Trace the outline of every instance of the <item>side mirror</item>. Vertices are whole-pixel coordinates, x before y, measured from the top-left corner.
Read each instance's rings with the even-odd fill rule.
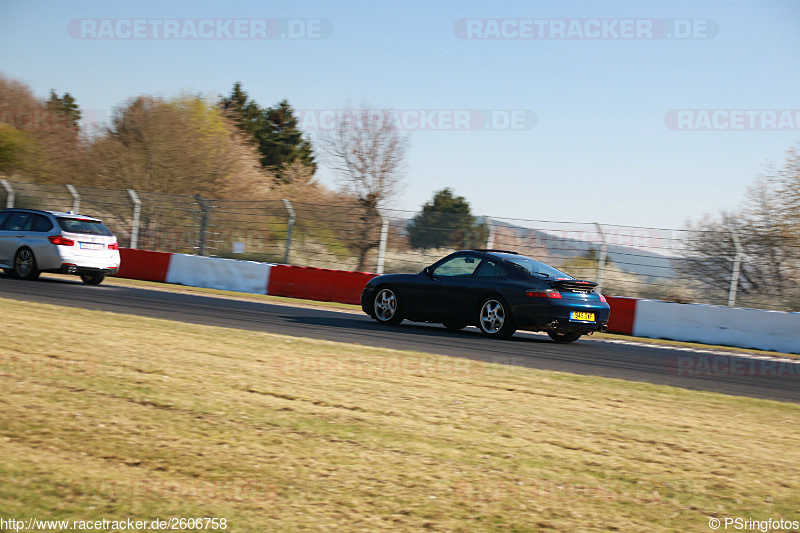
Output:
[[[433,270],[432,269],[430,266],[424,268],[423,273],[429,277],[432,278],[433,274]]]

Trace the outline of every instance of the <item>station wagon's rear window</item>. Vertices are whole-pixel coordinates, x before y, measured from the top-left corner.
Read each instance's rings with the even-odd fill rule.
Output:
[[[62,230],[71,233],[110,236],[114,235],[111,232],[102,222],[88,219],[64,218],[58,218],[57,221]]]

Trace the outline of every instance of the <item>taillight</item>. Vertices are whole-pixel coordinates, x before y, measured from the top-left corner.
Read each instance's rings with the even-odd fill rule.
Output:
[[[60,235],[56,235],[52,236],[47,237],[51,243],[55,245],[68,246],[74,246],[75,241],[67,239]]]
[[[598,295],[600,299],[601,302],[606,303],[607,303],[607,301],[605,297],[601,294],[598,293]]]
[[[543,291],[527,290],[526,292],[526,296],[531,297],[550,298],[557,299],[561,299],[562,297],[561,293],[553,289],[548,289]]]
[[[111,250],[118,250],[119,248],[118,243],[111,243],[109,244],[108,245],[108,249]]]

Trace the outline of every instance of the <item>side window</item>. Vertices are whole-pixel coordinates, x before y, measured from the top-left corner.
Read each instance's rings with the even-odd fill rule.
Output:
[[[475,276],[479,278],[490,279],[498,279],[507,277],[507,272],[503,266],[492,260],[487,260],[481,265],[480,269],[476,272]]]
[[[4,225],[6,221],[10,216],[12,212],[0,212],[0,230],[4,230]]]
[[[42,215],[34,215],[33,224],[32,230],[36,232],[46,232],[50,231],[53,227],[52,222],[46,217]]]
[[[4,229],[11,231],[25,231],[27,225],[29,229],[30,222],[32,218],[32,214],[24,212],[16,212],[11,215],[7,221]]]
[[[442,276],[463,276],[468,277],[472,275],[480,263],[481,259],[473,256],[458,256],[447,261],[441,264],[434,270],[433,275]]]

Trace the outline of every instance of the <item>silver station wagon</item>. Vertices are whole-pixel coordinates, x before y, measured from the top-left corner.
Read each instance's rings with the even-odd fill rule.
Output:
[[[100,284],[107,275],[116,273],[120,265],[120,255],[116,238],[100,219],[72,213],[13,208],[0,210],[0,266],[7,275],[28,280],[36,280],[41,272],[48,272],[79,275],[84,283],[95,285]]]

